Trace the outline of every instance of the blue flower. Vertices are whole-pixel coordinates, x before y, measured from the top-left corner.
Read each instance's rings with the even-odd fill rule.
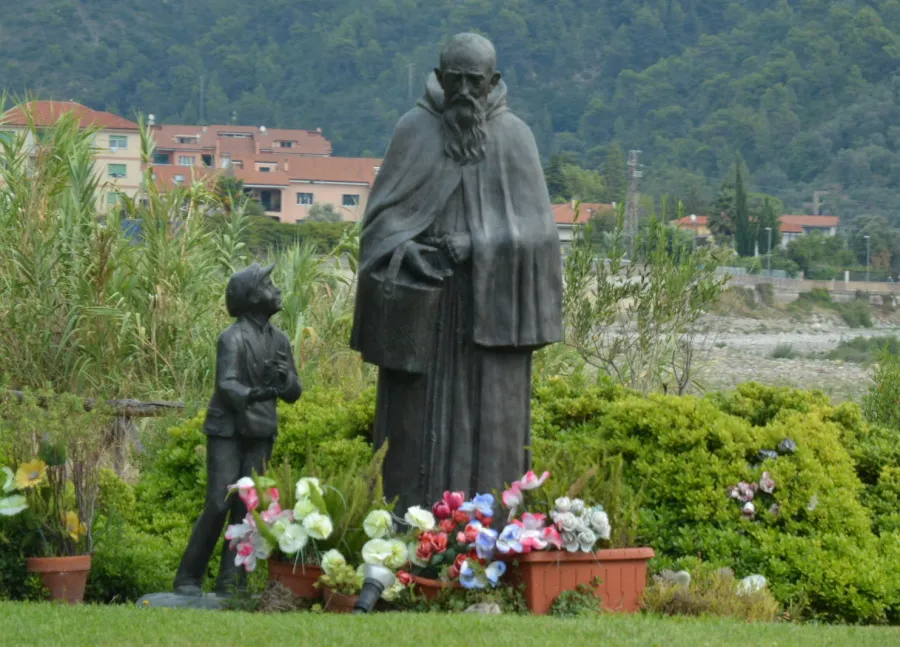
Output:
[[[522,553],[522,545],[519,540],[520,534],[520,527],[515,524],[508,524],[501,532],[496,542],[496,548],[502,553]]]
[[[494,530],[487,528],[481,528],[476,536],[475,547],[478,557],[482,559],[490,559],[493,555],[494,550],[497,540],[498,533]]]
[[[476,510],[486,517],[492,517],[494,512],[494,499],[493,494],[477,494],[473,499],[462,504],[459,510],[473,514]]]
[[[485,587],[485,583],[483,579],[478,577],[475,571],[470,565],[468,559],[461,565],[459,578],[461,586],[468,589],[480,589]]]
[[[497,561],[491,563],[485,570],[485,575],[490,582],[492,586],[496,587],[500,579],[507,569],[506,563],[501,561]]]

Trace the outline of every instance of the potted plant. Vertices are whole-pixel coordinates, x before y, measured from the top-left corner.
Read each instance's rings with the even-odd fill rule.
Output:
[[[546,614],[557,596],[564,591],[595,583],[595,593],[609,610],[633,612],[638,610],[647,579],[647,563],[654,555],[652,548],[611,548],[609,540],[611,529],[607,513],[599,503],[581,499],[577,496],[595,470],[573,483],[562,496],[549,496],[541,490],[551,475],[546,471],[539,477],[531,470],[503,492],[503,505],[509,510],[508,523],[499,534],[495,547],[511,565],[510,579],[515,584],[523,584],[526,604],[533,613]]]
[[[506,570],[506,563],[493,560],[498,533],[491,528],[493,521],[494,497],[490,494],[479,494],[467,501],[464,493],[446,491],[441,500],[434,503],[430,512],[418,506],[409,507],[403,518],[410,529],[408,538],[411,569],[409,580],[429,599],[436,597],[441,590],[451,588],[483,588],[496,586]]]
[[[44,408],[39,407],[34,399],[26,397],[23,403],[5,407],[5,423],[14,425],[19,432],[11,449],[13,465],[2,468],[2,497],[0,501],[0,516],[21,515],[24,528],[37,540],[32,543],[40,547],[40,554],[26,558],[26,571],[39,575],[51,599],[76,604],[82,601],[92,558],[92,529],[98,488],[97,475],[100,430],[95,423],[96,415],[85,412],[81,400],[71,397],[56,398]]]

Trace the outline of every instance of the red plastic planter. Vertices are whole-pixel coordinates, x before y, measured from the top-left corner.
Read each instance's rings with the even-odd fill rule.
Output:
[[[457,582],[448,582],[412,575],[412,580],[416,586],[416,590],[420,592],[426,599],[431,600],[437,597],[441,590],[448,589],[457,589],[462,586]]]
[[[277,581],[292,591],[295,596],[310,599],[318,599],[321,595],[321,591],[313,586],[323,573],[322,569],[318,566],[299,563],[295,566],[293,562],[284,561],[276,559],[268,559],[268,580]]]
[[[26,568],[28,572],[39,574],[45,587],[49,590],[51,599],[66,602],[70,604],[82,603],[92,560],[91,555],[77,555],[79,556],[35,558],[27,558],[26,563]]]
[[[602,582],[596,589],[596,595],[601,598],[605,608],[612,611],[633,612],[639,610],[642,596],[647,580],[647,563],[656,553],[649,547],[613,549],[600,550],[594,553],[555,551],[542,551],[502,557],[510,564],[507,581],[514,585],[524,585],[524,593],[529,610],[535,614],[546,614],[554,601],[562,592],[575,589],[581,584],[590,584],[592,579],[599,576]]]
[[[324,599],[325,601],[324,610],[335,613],[352,613],[359,596],[355,595],[351,596],[337,592],[325,587],[324,592]]]

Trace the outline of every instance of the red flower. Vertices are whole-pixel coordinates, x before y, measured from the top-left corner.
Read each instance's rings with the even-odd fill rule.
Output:
[[[455,529],[457,524],[451,519],[442,519],[439,524],[441,530],[445,533],[452,533]]]
[[[448,573],[450,577],[454,579],[459,577],[459,573],[462,565],[469,557],[464,553],[462,553],[457,555],[453,565],[449,568]]]
[[[443,501],[447,503],[451,511],[455,511],[465,502],[465,493],[461,491],[451,492],[446,490],[443,495]]]
[[[431,536],[430,541],[432,547],[436,553],[442,553],[446,551],[448,542],[448,536],[442,532]]]
[[[464,534],[465,543],[470,544],[474,543],[477,537],[480,527],[470,524],[466,526]]]
[[[433,506],[432,511],[435,517],[439,520],[443,520],[448,519],[451,515],[451,510],[449,504],[445,501],[442,500],[437,502]]]
[[[396,574],[397,580],[404,586],[409,586],[413,582],[411,574],[407,572],[402,570],[398,570]]]
[[[458,524],[462,524],[467,523],[471,519],[468,513],[458,510],[452,510],[452,520]]]
[[[434,548],[430,540],[425,540],[424,535],[420,538],[416,553],[416,557],[423,562],[429,562],[434,552]]]

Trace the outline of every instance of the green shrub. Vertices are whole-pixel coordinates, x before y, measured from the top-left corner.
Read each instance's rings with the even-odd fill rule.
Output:
[[[691,581],[687,587],[655,575],[645,592],[642,607],[645,611],[669,615],[710,616],[734,617],[741,620],[770,622],[776,619],[780,610],[779,605],[768,588],[745,591],[741,591],[731,569],[714,569],[701,565],[692,569]]]
[[[900,339],[893,335],[882,337],[856,337],[850,340],[842,340],[837,347],[826,354],[827,359],[857,363],[869,365],[875,362],[882,353],[886,352],[895,355],[900,354]]]
[[[769,307],[773,307],[775,304],[775,294],[773,285],[770,283],[760,283],[755,285],[755,289],[759,296],[760,302]]]
[[[774,348],[770,354],[770,357],[774,359],[795,359],[798,355],[791,343],[780,343]]]
[[[112,469],[104,468],[98,472],[98,497],[96,507],[97,513],[106,517],[120,517],[126,521],[133,521],[136,511],[136,499],[133,487],[120,478]]]

